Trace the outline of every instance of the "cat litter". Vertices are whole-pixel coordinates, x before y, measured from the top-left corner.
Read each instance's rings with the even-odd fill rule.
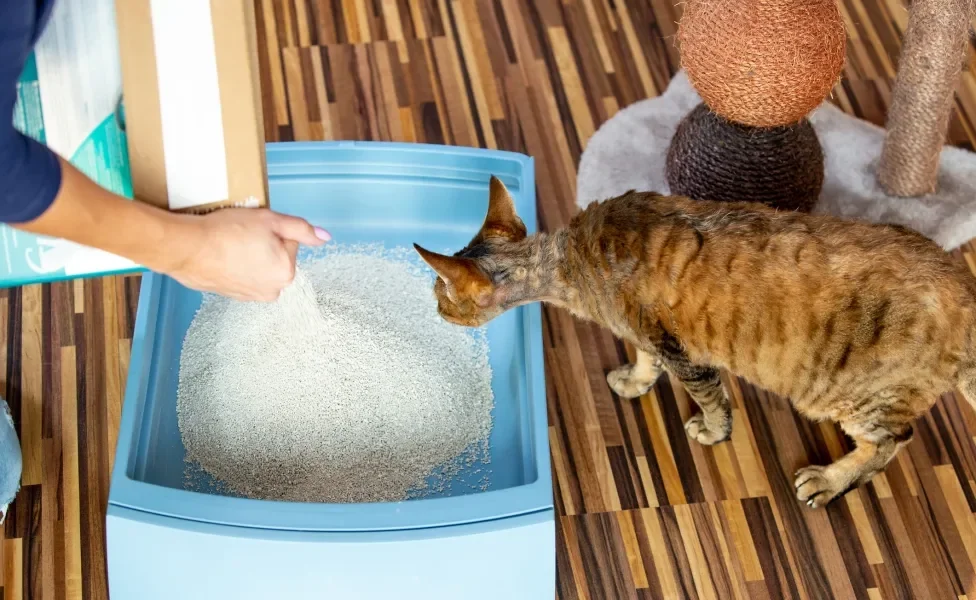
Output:
[[[328,503],[399,501],[440,491],[457,472],[487,458],[493,403],[487,341],[483,330],[472,330],[449,324],[437,314],[430,275],[408,249],[384,250],[381,246],[333,246],[315,251],[302,260],[294,282],[275,303],[242,303],[207,294],[185,337],[180,363],[177,405],[179,427],[190,472],[205,473],[230,494],[262,499]]]

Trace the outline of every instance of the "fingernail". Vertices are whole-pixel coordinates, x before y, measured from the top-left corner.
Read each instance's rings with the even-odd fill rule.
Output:
[[[330,233],[324,229],[316,226],[314,229],[314,234],[320,239],[324,241],[329,241],[333,238]]]

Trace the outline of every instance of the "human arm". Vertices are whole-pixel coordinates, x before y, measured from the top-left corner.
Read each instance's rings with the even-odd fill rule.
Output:
[[[61,184],[53,203],[40,215],[29,221],[10,225],[27,232],[65,239],[127,258],[154,271],[169,275],[191,288],[218,293],[240,300],[273,301],[294,276],[295,258],[299,244],[317,246],[329,239],[328,233],[297,218],[278,214],[262,209],[222,209],[204,216],[176,214],[118,196],[99,186],[65,160],[58,158]]]
[[[291,280],[298,243],[318,245],[327,234],[319,230],[320,236],[304,221],[256,209],[225,209],[204,217],[175,214],[115,195],[99,186],[44,145],[15,129],[12,118],[18,98],[18,81],[52,4],[33,0],[0,0],[0,221],[27,232],[61,238],[122,256],[149,268],[170,275],[190,287],[244,299],[271,300]]]

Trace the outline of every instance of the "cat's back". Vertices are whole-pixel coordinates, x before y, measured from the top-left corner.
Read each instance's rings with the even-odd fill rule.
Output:
[[[813,373],[838,366],[816,357],[843,357],[847,372],[858,371],[897,355],[906,361],[953,362],[942,358],[962,351],[976,322],[976,280],[963,265],[928,239],[905,228],[847,221],[831,217],[775,211],[759,205],[693,201],[680,197],[633,193],[589,207],[573,222],[577,242],[590,248],[586,258],[606,272],[621,306],[642,306],[654,309],[658,321],[680,339],[693,358],[727,368],[780,394],[797,393],[795,372]]]
[[[736,263],[745,264],[750,272],[783,270],[796,276],[815,272],[847,279],[870,274],[893,283],[908,279],[915,283],[939,281],[972,294],[976,301],[976,281],[959,261],[955,260],[931,240],[907,228],[896,225],[881,225],[840,219],[835,217],[774,210],[759,204],[700,201],[678,196],[665,196],[651,192],[629,192],[622,196],[591,205],[574,219],[572,226],[591,239],[599,239],[605,248],[609,239],[632,239],[631,250],[653,254],[656,260],[666,262],[685,255],[706,267],[732,266]]]

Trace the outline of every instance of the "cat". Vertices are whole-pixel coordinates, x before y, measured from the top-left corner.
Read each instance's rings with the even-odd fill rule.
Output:
[[[956,388],[976,407],[976,278],[937,245],[909,228],[852,222],[830,217],[777,211],[758,204],[713,202],[635,191],[587,206],[565,229],[529,236],[502,181],[491,177],[487,217],[470,243],[452,257],[414,247],[436,274],[434,289],[439,315],[451,323],[478,328],[513,307],[540,300],[599,324],[637,349],[636,362],[609,372],[607,382],[620,398],[643,396],[665,370],[682,383],[701,410],[684,425],[688,436],[707,446],[728,440],[732,430],[731,408],[720,378],[721,368],[789,400],[800,414],[815,421],[836,421],[855,443],[855,449],[831,464],[806,466],[794,475],[795,496],[811,508],[821,507],[874,477],[913,436],[913,421],[931,407],[940,394]]]

